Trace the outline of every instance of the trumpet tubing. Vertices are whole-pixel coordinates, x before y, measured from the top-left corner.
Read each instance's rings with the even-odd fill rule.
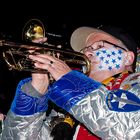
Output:
[[[79,70],[80,71],[88,75],[88,74],[90,70],[90,62],[86,56],[78,52],[75,52],[71,50],[62,50],[61,48],[57,48],[57,47],[51,44],[47,44],[29,43],[22,43],[12,42],[4,40],[0,40],[0,48],[3,55],[3,57],[9,68],[9,70],[28,71],[42,73],[48,73],[48,71],[43,69],[38,69],[34,66],[34,62],[28,57],[29,55],[40,54],[45,54],[47,53],[53,56],[57,57],[59,53],[59,59],[63,60],[66,63],[73,69]]]

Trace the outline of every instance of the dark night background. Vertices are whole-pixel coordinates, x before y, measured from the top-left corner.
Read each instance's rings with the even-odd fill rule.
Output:
[[[47,1],[34,1],[32,5],[27,2],[20,2],[16,4],[9,2],[0,5],[5,9],[0,9],[0,38],[3,38],[20,41],[22,40],[22,31],[25,24],[28,20],[36,18],[42,21],[45,27],[46,31],[51,33],[58,34],[62,34],[62,39],[59,41],[65,44],[64,46],[69,48],[69,39],[71,34],[77,27],[82,26],[90,26],[97,27],[101,25],[108,25],[110,24],[122,27],[130,33],[134,38],[139,46],[140,42],[140,38],[139,33],[140,29],[139,24],[139,13],[140,13],[138,5],[135,3],[130,2],[126,4],[122,4],[122,3],[118,1],[114,1],[109,4],[105,2],[99,1],[98,2],[94,1],[90,2],[82,0],[84,1],[79,3],[65,1],[60,3],[55,1],[50,1],[53,3],[47,3]],[[4,61],[0,55],[1,60],[0,61],[0,109],[3,113],[7,112],[9,108],[14,95],[17,83],[23,78],[30,76],[30,73],[24,72],[13,71],[9,71]],[[53,37],[51,41],[57,41]]]

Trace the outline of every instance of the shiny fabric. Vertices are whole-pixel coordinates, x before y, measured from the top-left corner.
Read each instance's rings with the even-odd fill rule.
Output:
[[[2,132],[2,136],[0,136],[0,140],[51,140],[53,139],[51,135],[50,134],[54,126],[54,122],[52,125],[52,119],[56,117],[64,118],[64,114],[54,111],[56,110],[51,110],[50,114],[46,117],[46,112],[48,108],[48,93],[47,93],[43,96],[40,95],[31,84],[31,78],[26,78],[28,79],[21,80],[18,85],[17,87],[16,94],[13,101],[12,106],[6,117],[4,121],[4,128]],[[57,123],[56,120],[55,123]]]
[[[140,111],[126,112],[117,112],[109,110],[106,104],[106,97],[108,93],[108,90],[103,86],[97,90],[93,91],[71,108],[70,112],[75,118],[81,122],[92,132],[103,139],[104,140],[139,140],[140,138]],[[121,85],[121,89],[124,89],[135,94],[136,96],[140,98],[140,73],[134,73],[136,74],[132,74],[125,79],[122,83]]]
[[[50,116],[46,117],[46,112],[48,108],[48,96],[46,93],[44,96],[40,96],[34,88],[32,87],[30,82],[31,78],[27,78],[19,82],[18,86],[17,87],[16,94],[13,101],[11,108],[7,115],[5,120],[4,121],[4,127],[1,140],[52,140],[52,138],[50,135],[51,128],[50,126],[51,116],[55,114],[54,113],[50,113]]]
[[[82,73],[74,70],[65,75],[59,80],[55,83],[53,84],[52,89],[52,94],[49,94],[49,98],[59,106],[63,108],[65,108],[65,110],[69,111],[70,108],[92,91],[98,89],[101,85],[101,83],[93,80],[88,77]]]
[[[4,122],[4,128],[1,140],[52,140],[52,137],[50,137],[50,130],[49,123],[45,123],[46,115],[45,113],[37,113],[33,115],[25,116],[21,116],[17,115],[10,111],[11,112],[8,112],[6,119]]]
[[[23,80],[18,84],[16,91],[16,94],[12,103],[11,109],[12,111],[13,112],[19,115],[31,115],[38,112],[42,112],[47,110],[48,106],[47,101],[48,103],[48,94],[46,94],[40,97],[34,97],[29,94],[23,92],[22,90],[22,86],[26,83],[28,83],[31,79],[32,78],[28,78]]]
[[[73,116],[87,127],[90,131],[99,136],[104,140],[135,140],[140,139],[140,112],[137,111],[133,112],[126,112],[128,113],[120,112],[110,111],[107,106],[106,103],[106,99],[108,92],[108,91],[105,86],[101,85],[103,86],[98,86],[97,90],[94,87],[93,91],[86,90],[84,91],[89,93],[82,97],[84,98],[79,98],[76,103],[72,105],[69,111]],[[4,129],[2,137],[2,140],[51,140],[50,133],[50,125],[49,121],[52,114],[50,114],[50,116],[46,118],[45,112],[38,112],[31,115],[27,115],[25,116],[21,115],[17,115],[14,113],[10,111],[7,115],[6,119],[4,122]],[[121,89],[126,90],[133,93],[139,97],[140,99],[140,73],[130,75],[128,78],[125,79],[121,85]],[[82,88],[86,88],[85,87],[81,85],[76,87],[78,91]],[[77,80],[73,78],[70,80],[74,81]],[[76,82],[78,86],[78,81]],[[88,76],[87,79],[89,79]],[[68,81],[68,76],[67,79]],[[89,86],[90,88],[90,83]],[[22,86],[21,89],[22,91]]]

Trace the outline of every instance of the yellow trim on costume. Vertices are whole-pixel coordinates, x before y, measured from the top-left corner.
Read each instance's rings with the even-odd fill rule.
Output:
[[[68,123],[72,128],[75,123],[71,117],[70,116],[66,116],[64,120],[65,123]]]
[[[112,77],[109,77],[111,78],[108,78],[101,82],[104,84],[106,85],[112,80],[116,78]]]
[[[106,85],[112,80],[116,78],[114,77],[110,77],[102,81],[103,84]],[[128,73],[128,71],[124,71],[120,74],[122,75]]]

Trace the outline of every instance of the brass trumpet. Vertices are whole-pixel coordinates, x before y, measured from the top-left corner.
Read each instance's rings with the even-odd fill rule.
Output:
[[[42,73],[47,73],[47,70],[39,69],[38,69],[34,67],[34,63],[28,56],[34,54],[32,55],[39,54],[43,54],[47,53],[53,56],[57,57],[58,53],[59,55],[59,59],[63,60],[64,61],[73,69],[77,69],[84,73],[88,75],[88,74],[90,70],[90,63],[87,57],[82,54],[78,52],[75,52],[71,50],[65,50],[61,48],[57,48],[56,45],[51,44],[47,42],[43,44],[36,43],[32,43],[32,39],[33,40],[40,37],[45,37],[46,33],[45,28],[43,24],[40,20],[36,19],[30,19],[25,25],[22,32],[22,39],[24,42],[25,43],[17,42],[13,42],[5,40],[0,40],[0,47],[3,57],[9,68],[9,70],[28,71]],[[57,38],[62,36],[60,35],[58,35],[47,33],[51,36],[55,36]]]
[[[43,73],[45,73],[48,71],[43,69],[38,69],[34,67],[34,62],[30,59],[28,57],[29,55],[42,54],[48,53],[49,54],[57,57],[57,54],[59,54],[59,59],[60,59],[66,62],[72,69],[76,69],[86,74],[88,74],[90,70],[90,63],[87,57],[84,55],[78,52],[75,52],[71,50],[63,50],[60,48],[56,48],[55,46],[47,44],[29,43],[20,43],[3,40],[0,40],[0,46],[3,56],[4,60],[5,60],[10,70],[27,71]]]

